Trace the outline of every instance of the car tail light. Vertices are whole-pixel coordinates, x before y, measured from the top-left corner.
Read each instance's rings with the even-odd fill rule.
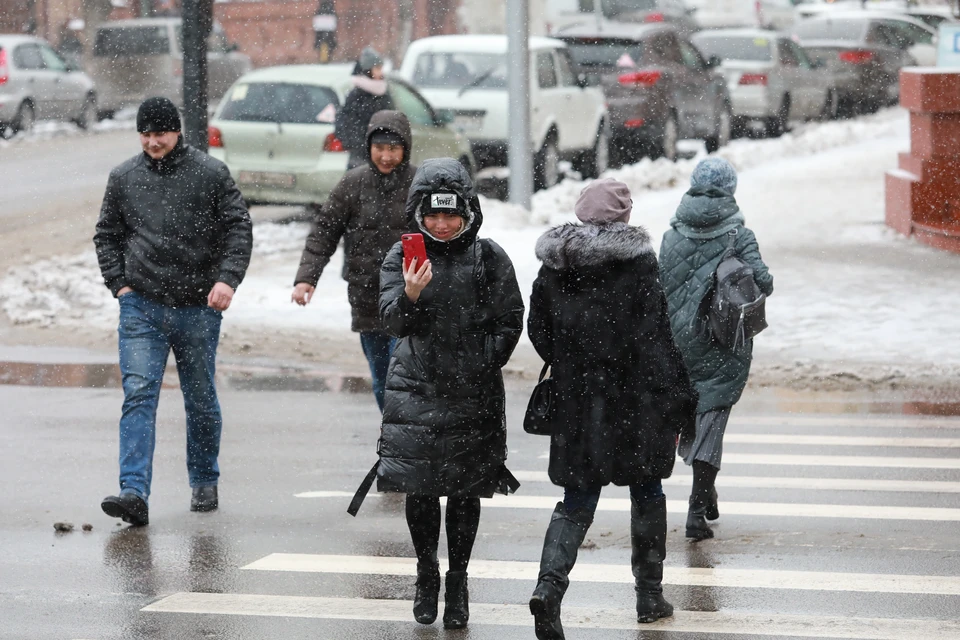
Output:
[[[7,62],[7,54],[6,49],[0,49],[0,85],[4,84],[8,81],[9,77]]]
[[[648,14],[644,19],[644,22],[649,23],[656,23],[665,22],[665,14],[658,12]]]
[[[645,125],[645,119],[631,119],[624,122],[625,128],[639,128]]]
[[[745,73],[741,75],[738,85],[759,85],[766,86],[768,83],[768,78],[767,74],[755,73]]]
[[[342,152],[346,151],[341,141],[332,133],[329,133],[325,139],[323,149],[326,152]]]
[[[222,133],[218,128],[211,126],[208,129],[208,146],[211,148],[224,148]]]
[[[839,52],[839,59],[843,62],[854,64],[864,64],[870,62],[873,58],[873,54],[871,51],[857,50],[849,50]]]
[[[623,85],[630,85],[646,87],[654,86],[660,79],[662,75],[660,71],[639,71],[620,75],[618,79],[619,83]]]

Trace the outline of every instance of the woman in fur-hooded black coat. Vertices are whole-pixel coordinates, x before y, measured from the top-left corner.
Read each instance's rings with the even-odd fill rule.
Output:
[[[628,225],[632,204],[627,186],[612,179],[595,180],[583,190],[575,210],[582,224],[564,224],[545,233],[537,242],[536,254],[543,264],[532,290],[528,334],[539,355],[551,366],[555,387],[548,475],[553,483],[564,488],[564,499],[554,511],[545,536],[538,583],[530,601],[538,640],[564,638],[559,609],[579,548],[591,524],[604,485],[630,486],[632,558],[639,622],[651,622],[672,615],[673,608],[663,597],[661,587],[666,533],[666,504],[660,481],[672,473],[678,434],[693,429],[697,399],[670,328],[666,300],[659,278],[657,258],[645,229]]]

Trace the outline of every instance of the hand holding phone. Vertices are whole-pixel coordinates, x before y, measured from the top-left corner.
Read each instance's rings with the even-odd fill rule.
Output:
[[[427,258],[422,234],[403,234],[402,239],[402,244],[404,251],[404,264],[403,273],[405,284],[405,294],[411,302],[417,303],[421,293],[432,279],[432,265]]]

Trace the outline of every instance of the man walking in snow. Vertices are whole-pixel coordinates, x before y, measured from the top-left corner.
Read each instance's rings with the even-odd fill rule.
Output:
[[[246,272],[252,248],[252,224],[245,204],[225,164],[183,143],[179,112],[167,98],[148,98],[138,109],[137,126],[143,151],[111,171],[94,239],[101,271],[106,285],[119,301],[119,357],[125,398],[120,423],[120,494],[103,499],[101,506],[106,514],[137,526],[149,524],[148,509],[155,441],[156,410],[169,352],[174,353],[186,410],[187,466],[192,495],[190,511],[211,511],[218,508],[218,460],[222,422],[214,380],[216,354],[222,318]]]

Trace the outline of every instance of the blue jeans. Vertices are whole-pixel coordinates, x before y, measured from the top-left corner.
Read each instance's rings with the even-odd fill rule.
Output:
[[[390,359],[396,342],[395,338],[383,333],[375,332],[360,332],[361,345],[368,362],[372,378],[373,392],[380,411],[383,412],[384,398],[384,388]]]
[[[186,411],[187,465],[190,487],[216,486],[219,476],[218,459],[222,426],[221,412],[214,383],[216,350],[218,345],[222,313],[208,307],[171,308],[134,292],[120,296],[119,350],[124,398],[120,423],[120,493],[134,493],[146,501],[149,497],[156,436],[156,412],[164,373],[171,348],[174,354]]]
[[[568,514],[580,509],[586,509],[591,519],[597,508],[602,487],[588,487],[584,488],[564,488],[564,507]],[[662,483],[659,478],[652,478],[642,483],[631,485],[630,490],[631,499],[638,504],[645,504],[663,498]]]

